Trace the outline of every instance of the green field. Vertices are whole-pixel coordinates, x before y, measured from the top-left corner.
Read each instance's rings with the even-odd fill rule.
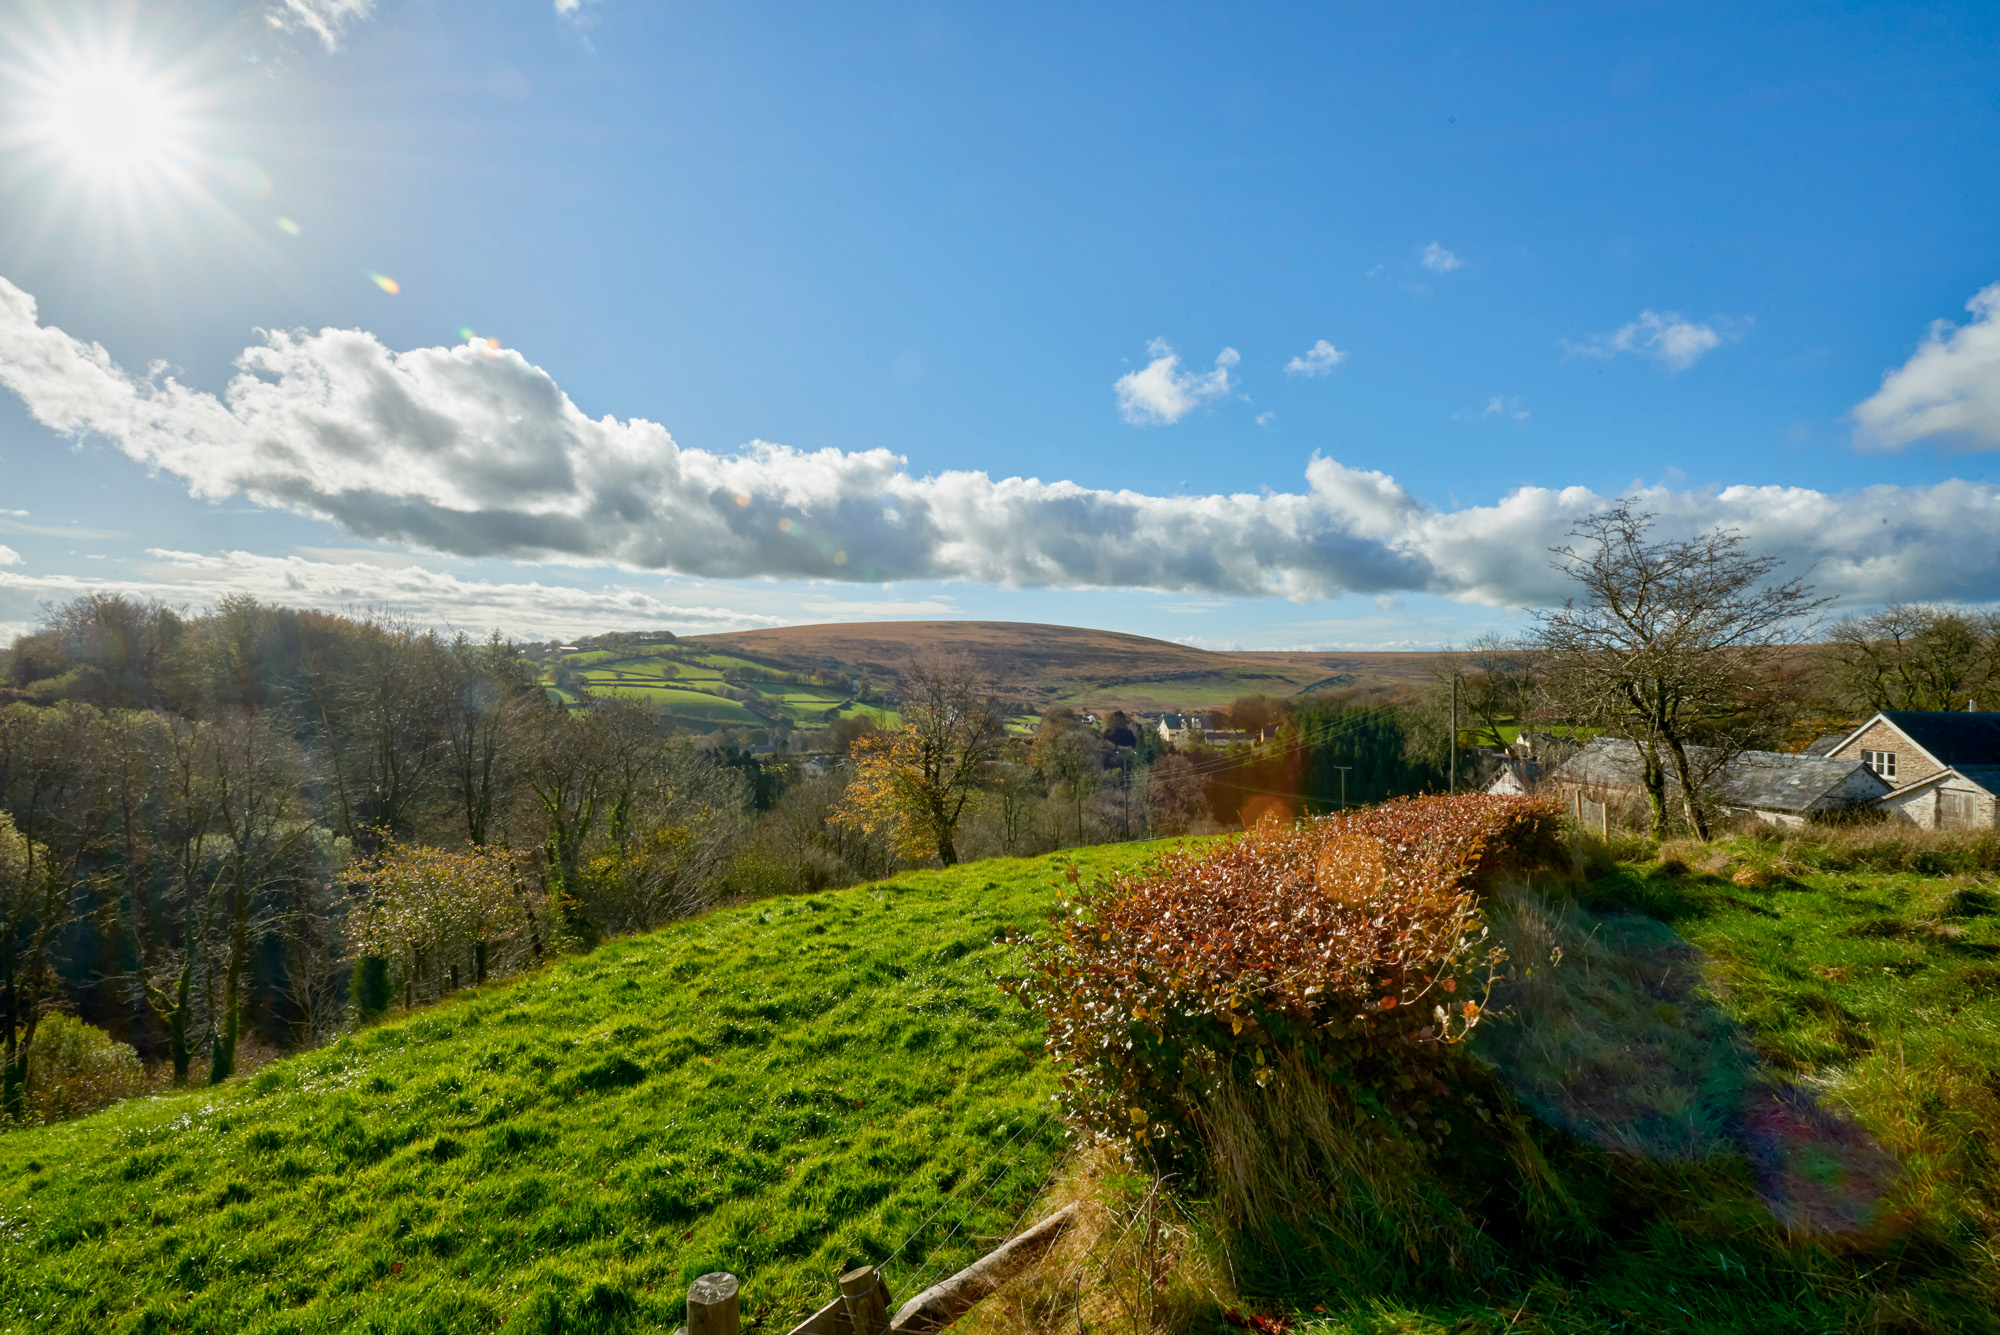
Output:
[[[901,721],[895,710],[856,702],[849,689],[757,680],[753,675],[731,683],[722,674],[727,669],[770,670],[747,659],[726,654],[693,652],[673,645],[644,645],[618,650],[591,649],[563,655],[561,660],[592,696],[626,698],[657,708],[678,723],[705,730],[720,725],[758,729],[784,719],[797,727],[825,727],[831,710],[840,717],[868,717],[879,726],[896,727]],[[730,698],[744,689],[756,696],[753,703]],[[557,691],[564,704],[578,703],[573,692]]]
[[[1009,959],[994,937],[1039,920],[1060,864],[1044,859],[997,861],[824,895],[751,904],[561,962],[544,972],[367,1030],[223,1088],[133,1101],[83,1121],[0,1136],[0,1331],[671,1331],[690,1278],[720,1267],[745,1277],[746,1311],[772,1330],[830,1299],[836,1273],[910,1243],[889,1271],[897,1293],[912,1291],[922,1261],[974,1200],[982,1202],[927,1266],[934,1279],[1009,1227],[1063,1152],[1036,1025],[993,985]],[[1086,868],[1131,864],[1140,847],[1084,850]]]
[[[686,1282],[711,1268],[738,1272],[757,1331],[777,1331],[827,1298],[842,1267],[892,1256],[891,1291],[903,1296],[1007,1233],[1065,1154],[1035,1023],[994,988],[1015,958],[996,936],[1038,922],[1063,863],[1049,858],[985,862],[809,897],[756,902],[559,962],[544,972],[381,1025],[217,1089],[136,1100],[80,1122],[0,1135],[0,1331],[670,1331]],[[1537,1111],[1568,1130],[1543,1134],[1558,1181],[1590,1222],[1526,1270],[1430,1291],[1353,1291],[1314,1269],[1308,1256],[1242,1258],[1224,1302],[1288,1316],[1297,1332],[1446,1335],[1604,1331],[1992,1330],[2000,1278],[2000,908],[1987,855],[1760,842],[1671,850],[1688,861],[1609,865],[1581,891],[1511,902],[1495,916],[1522,969],[1558,983],[1574,1012],[1524,1028],[1532,1005],[1490,1022],[1482,1042]],[[1773,1168],[1745,1147],[1741,1099],[1759,1081],[1797,1084],[1850,1139],[1794,1144]],[[1133,864],[1140,845],[1080,850],[1084,870]],[[1530,908],[1561,928],[1523,935]],[[1610,1155],[1585,1143],[1607,1134],[1629,1147]]]
[[[592,696],[631,699],[672,714],[677,718],[750,727],[761,726],[765,721],[740,702],[697,691],[620,682],[615,684],[591,684]]]

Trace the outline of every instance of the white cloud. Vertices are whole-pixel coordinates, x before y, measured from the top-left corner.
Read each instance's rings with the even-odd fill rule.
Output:
[[[328,50],[335,50],[349,27],[370,17],[376,0],[269,0],[266,12],[267,22],[281,31],[304,31],[318,37]]]
[[[633,588],[588,589],[540,582],[504,583],[462,579],[403,558],[400,565],[383,565],[372,559],[343,562],[231,552],[208,555],[154,549],[140,576],[120,579],[64,575],[28,576],[0,572],[0,596],[13,595],[9,601],[62,601],[91,592],[120,593],[186,607],[211,606],[227,593],[242,592],[273,603],[338,611],[384,611],[430,625],[452,626],[479,634],[494,628],[530,640],[624,629],[666,628],[682,633],[747,629],[786,623],[784,619],[711,606],[682,605]]]
[[[1133,588],[1214,595],[1272,595],[1304,601],[1352,593],[1430,593],[1464,602],[1519,607],[1560,598],[1566,590],[1544,556],[1574,522],[1612,499],[1584,488],[1522,487],[1489,505],[1442,510],[1419,501],[1389,475],[1315,456],[1296,490],[1165,496],[966,470],[916,477],[888,450],[806,452],[759,441],[730,456],[681,447],[654,422],[585,417],[547,374],[511,350],[492,355],[465,346],[394,352],[363,331],[273,334],[240,356],[238,373],[220,396],[122,371],[102,348],[36,323],[33,299],[0,279],[0,378],[42,423],[61,432],[93,431],[146,466],[179,476],[198,497],[238,496],[332,521],[359,537],[459,555],[672,571],[711,579],[960,580],[1014,587]],[[1898,598],[2000,599],[2000,485],[1951,481],[1832,494],[1800,487],[1644,488],[1636,497],[1675,532],[1725,523],[1854,604]],[[278,570],[293,571],[316,599],[451,604],[463,592],[427,573],[406,591],[368,561],[259,566],[282,558],[228,557],[212,582],[275,590]],[[527,584],[462,594],[517,608],[524,619],[546,598],[612,598]],[[209,559],[184,558],[178,578],[186,585]]]
[[[1144,369],[1127,373],[1115,382],[1114,387],[1122,420],[1135,425],[1172,425],[1202,404],[1227,394],[1232,386],[1228,368],[1240,363],[1240,354],[1233,348],[1225,347],[1215,360],[1214,370],[1199,374],[1181,371],[1179,355],[1161,338],[1150,341],[1147,352],[1152,359]]]
[[[1455,419],[1463,421],[1501,419],[1511,420],[1519,422],[1529,420],[1530,414],[1518,396],[1490,396],[1482,409],[1475,413],[1454,414]]]
[[[1433,241],[1424,247],[1420,255],[1420,261],[1424,268],[1435,273],[1447,273],[1462,267],[1462,261],[1452,252]]]
[[[1348,353],[1339,349],[1326,340],[1320,339],[1303,354],[1295,356],[1286,363],[1284,369],[1288,375],[1323,376],[1329,374],[1334,367],[1346,360]]]
[[[4,544],[0,544],[0,566],[8,566],[20,564],[23,559],[18,552]]]
[[[1254,420],[1257,425],[1261,427],[1268,426],[1271,422],[1275,420],[1276,413],[1272,411],[1265,411],[1255,415]]]
[[[1973,448],[2000,448],[2000,282],[1982,289],[1965,306],[1974,318],[1961,327],[1943,319],[1933,323],[1915,354],[1901,367],[1886,373],[1880,390],[1853,410],[1859,444],[1896,448],[1924,438],[1947,438]]]
[[[1608,359],[1624,352],[1651,357],[1675,372],[1688,369],[1714,348],[1741,338],[1740,328],[1728,320],[1709,324],[1688,321],[1676,312],[1663,314],[1647,309],[1636,320],[1609,334],[1594,335],[1582,344],[1573,344],[1564,339],[1562,346],[1569,355]]]

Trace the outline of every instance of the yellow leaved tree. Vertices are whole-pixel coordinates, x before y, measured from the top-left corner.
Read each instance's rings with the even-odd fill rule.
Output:
[[[916,660],[902,676],[899,706],[903,726],[864,735],[853,744],[854,777],[832,816],[834,822],[889,837],[900,854],[915,861],[935,856],[944,867],[956,864],[955,834],[966,807],[980,787],[1005,737],[1004,722],[990,686],[966,660],[927,654]]]

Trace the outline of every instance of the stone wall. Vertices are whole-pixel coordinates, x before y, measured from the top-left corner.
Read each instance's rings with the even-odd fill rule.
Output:
[[[1865,749],[1892,752],[1897,756],[1897,773],[1888,782],[1898,789],[1934,776],[1943,768],[1929,760],[1904,734],[1885,721],[1878,721],[1831,754],[1836,758],[1859,761]]]

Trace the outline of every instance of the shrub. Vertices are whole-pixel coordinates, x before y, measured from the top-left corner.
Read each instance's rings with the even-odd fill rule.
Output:
[[[1533,800],[1469,796],[1416,798],[1282,828],[1271,825],[1219,846],[1170,852],[1139,871],[1065,894],[1045,935],[1027,941],[1029,972],[1012,989],[1044,1018],[1068,1113],[1091,1130],[1130,1139],[1159,1166],[1205,1175],[1211,1166],[1190,1155],[1214,1098],[1226,1089],[1267,1085],[1281,1056],[1323,1075],[1355,1115],[1429,1136],[1442,1133],[1436,1102],[1450,1092],[1438,1075],[1443,1055],[1476,1025],[1502,957],[1487,945],[1474,883],[1481,873],[1543,861],[1553,844],[1556,813]]]
[[[38,1023],[28,1057],[27,1115],[34,1122],[54,1122],[83,1116],[142,1092],[145,1075],[133,1046],[118,1042],[102,1030],[64,1014],[52,1014]]]
[[[365,1014],[378,1013],[384,1002],[374,959],[399,978],[406,1007],[464,985],[475,985],[531,967],[559,944],[552,939],[555,916],[546,893],[520,873],[512,853],[489,845],[449,849],[392,843],[343,874],[344,883],[357,899],[348,922],[354,951],[361,966],[356,1002]]]

